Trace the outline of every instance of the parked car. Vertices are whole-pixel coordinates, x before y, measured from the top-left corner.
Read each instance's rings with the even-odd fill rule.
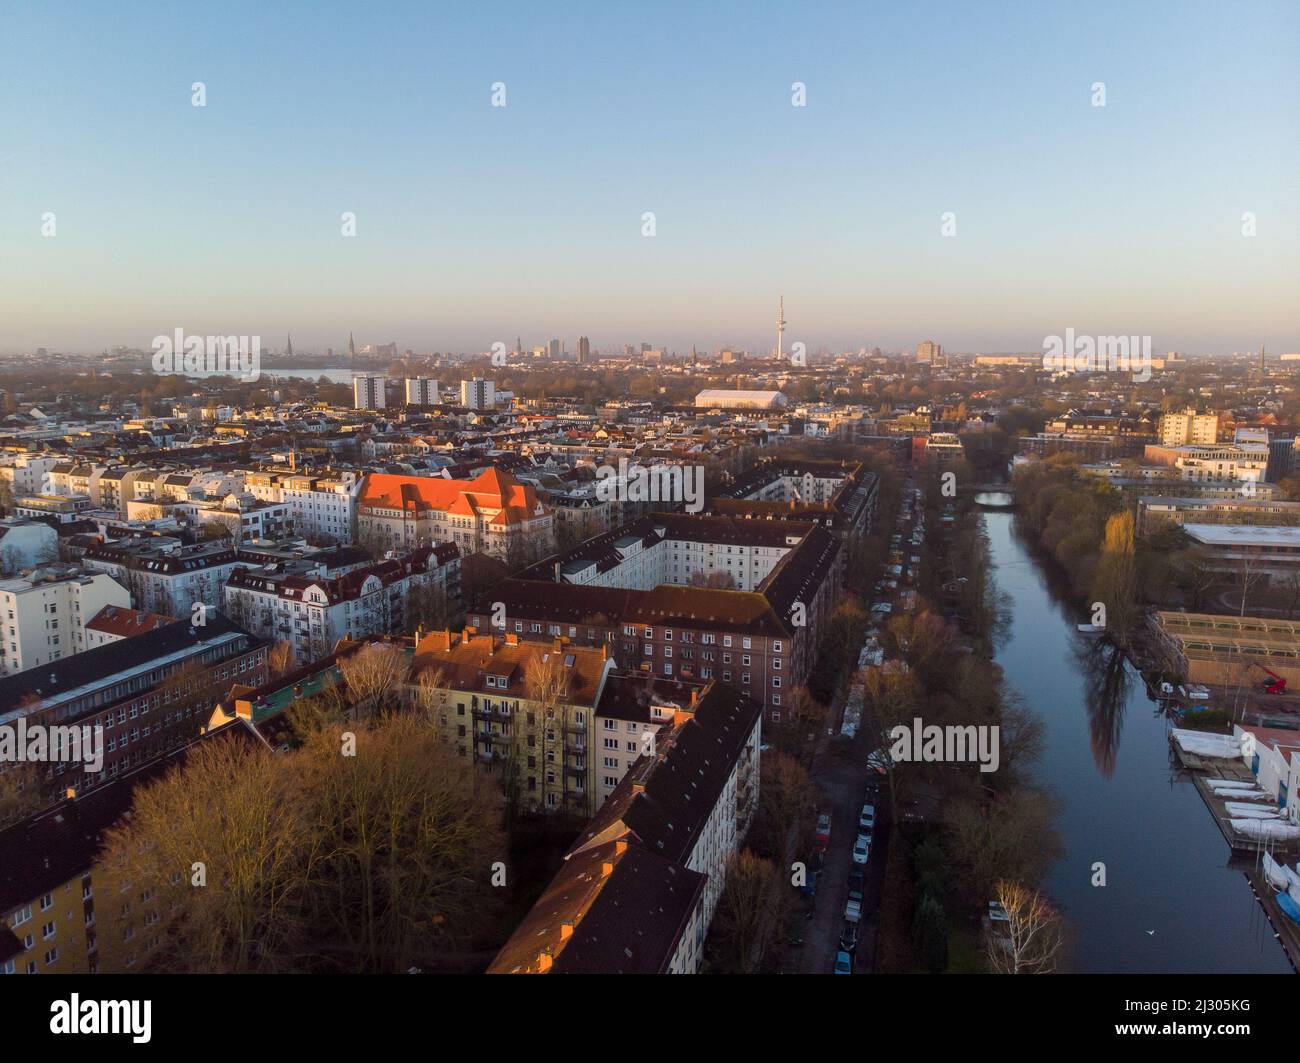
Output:
[[[854,844],[852,855],[853,862],[856,864],[865,865],[869,859],[871,841],[870,837],[864,834],[859,834]]]
[[[855,953],[858,940],[858,923],[846,922],[842,930],[839,941],[839,945],[841,949],[850,953]]]
[[[852,891],[846,903],[844,915],[847,922],[857,923],[861,917],[861,898],[860,894],[855,898]]]
[[[819,814],[816,826],[814,852],[824,852],[829,840],[831,828],[831,819],[830,812]]]
[[[858,821],[859,830],[869,835],[873,832],[875,821],[875,808],[873,804],[869,803],[865,803],[862,808]]]
[[[839,975],[847,975],[852,974],[852,957],[848,952],[842,951],[838,951],[836,957],[834,968],[834,974]]]

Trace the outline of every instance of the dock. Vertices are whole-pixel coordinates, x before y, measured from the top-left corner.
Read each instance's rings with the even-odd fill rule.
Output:
[[[1250,887],[1283,949],[1294,971],[1300,974],[1300,925],[1294,922],[1286,916],[1276,902],[1273,889],[1269,886],[1261,869],[1257,868],[1243,872]]]
[[[1259,840],[1239,834],[1232,828],[1226,805],[1227,798],[1216,795],[1209,784],[1209,780],[1224,780],[1256,785],[1256,779],[1241,761],[1234,759],[1203,757],[1183,751],[1171,741],[1171,747],[1178,762],[1190,773],[1192,781],[1232,851],[1243,854],[1256,854],[1265,844]],[[1268,849],[1279,859],[1295,857],[1300,851],[1300,842],[1267,842]]]

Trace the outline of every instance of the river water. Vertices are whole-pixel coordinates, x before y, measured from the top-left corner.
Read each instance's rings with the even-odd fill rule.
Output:
[[[1015,534],[1011,512],[984,512],[997,586],[1010,597],[1012,624],[1008,639],[996,654],[1008,684],[1045,723],[1045,741],[1039,774],[1056,796],[1059,808],[1056,823],[1063,852],[1042,885],[1071,923],[1072,949],[1067,969],[1084,972],[1160,973],[1292,972],[1239,866],[1228,867],[1230,850],[1190,781],[1177,779],[1171,766],[1166,719],[1158,713],[1135,669],[1098,640],[1077,634],[1075,624],[1088,619],[1076,613]],[[1092,886],[1095,862],[1105,864],[1106,885]]]

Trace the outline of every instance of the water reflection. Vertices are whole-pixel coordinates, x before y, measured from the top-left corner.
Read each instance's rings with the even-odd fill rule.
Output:
[[[1085,682],[1085,705],[1088,718],[1093,759],[1098,771],[1107,779],[1113,776],[1119,749],[1125,713],[1133,681],[1126,664],[1126,657],[1121,648],[1105,638],[1084,638],[1078,640],[1074,650],[1074,655]]]

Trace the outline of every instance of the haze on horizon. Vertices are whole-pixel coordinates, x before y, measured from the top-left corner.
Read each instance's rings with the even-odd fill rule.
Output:
[[[9,53],[0,86],[0,352],[142,346],[170,331],[261,335],[264,349],[279,349],[290,332],[298,351],[395,341],[400,349],[462,351],[588,335],[596,349],[643,341],[674,348],[772,345],[778,294],[785,294],[788,345],[904,348],[931,337],[953,351],[1037,351],[1049,333],[1152,334],[1157,352],[1300,351],[1295,247],[1299,246],[1300,4],[1244,3],[928,6],[923,9],[852,5],[663,5],[654,11],[571,4],[559,11],[506,2],[470,12],[325,3],[179,10],[150,5],[118,10],[27,4],[5,13]],[[342,212],[356,214],[356,237],[340,235]],[[505,83],[507,107],[491,106],[492,83]],[[207,106],[191,106],[191,84],[205,83]],[[806,84],[807,106],[791,106],[792,83]],[[656,236],[641,235],[644,211],[655,212]],[[940,235],[944,213],[955,214],[956,235]],[[1094,82],[1105,83],[1106,107],[1093,106]],[[45,212],[56,215],[56,235],[41,235]],[[1244,213],[1255,215],[1256,236],[1243,236]]]

